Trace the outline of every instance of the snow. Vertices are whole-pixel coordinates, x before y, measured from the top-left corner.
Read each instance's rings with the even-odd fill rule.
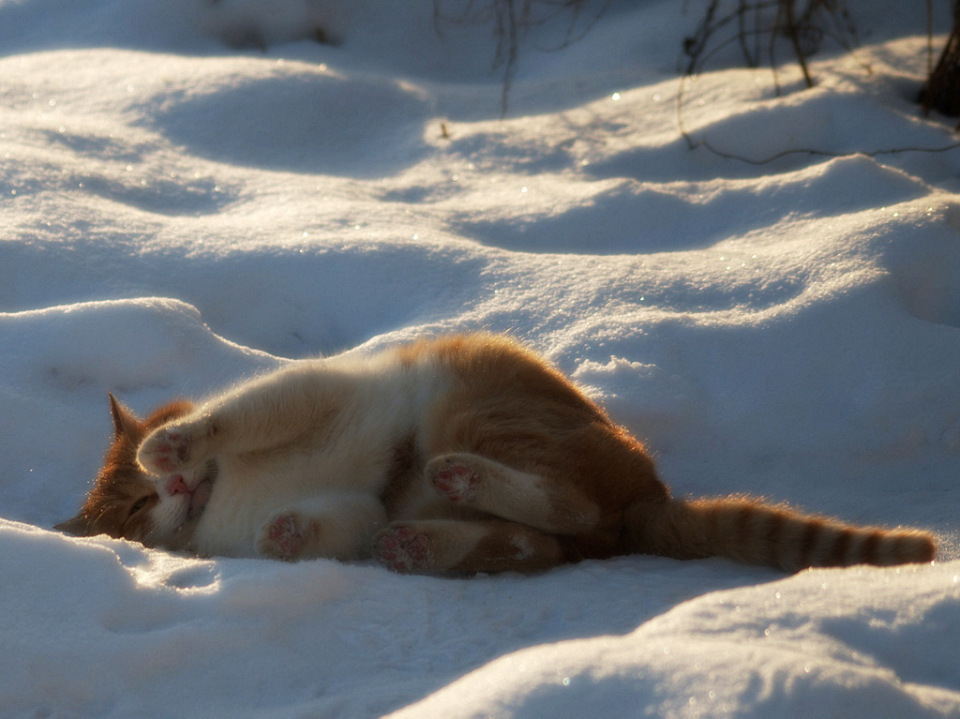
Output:
[[[960,553],[955,508],[960,451],[960,155],[950,119],[921,116],[913,101],[926,68],[925,15],[894,1],[849,3],[862,45],[852,56],[827,51],[812,58],[816,87],[803,91],[797,66],[779,67],[780,97],[769,68],[739,68],[735,46],[682,86],[677,67],[682,42],[700,19],[697,3],[614,1],[583,37],[568,45],[563,14],[524,35],[505,115],[501,117],[503,65],[491,71],[498,39],[482,21],[433,23],[433,3],[359,0],[0,0],[0,508],[0,716],[73,717],[433,717],[960,716]],[[793,577],[719,560],[687,562],[640,556],[563,567],[537,576],[424,577],[395,575],[371,563],[194,559],[103,538],[69,539],[50,528],[76,511],[109,441],[108,390],[140,412],[175,396],[200,396],[299,356],[369,350],[424,334],[481,329],[510,332],[542,352],[651,445],[665,479],[680,496],[750,492],[858,522],[927,527],[936,533],[942,549],[934,566],[805,571]],[[935,20],[939,33],[948,28],[946,2]],[[333,44],[314,42],[318,24]]]

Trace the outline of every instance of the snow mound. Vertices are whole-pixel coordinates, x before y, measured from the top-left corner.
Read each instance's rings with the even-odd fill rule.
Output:
[[[763,69],[738,69],[721,56],[699,78],[681,83],[676,60],[700,10],[674,1],[587,3],[575,18],[567,5],[521,34],[505,111],[498,38],[482,3],[434,2],[383,3],[372,0],[0,0],[0,548],[0,716],[458,717],[463,716],[959,716],[957,470],[960,453],[960,154],[948,122],[920,115],[912,102],[926,68],[926,18],[902,2],[847,2],[864,44],[854,55],[813,57],[814,89],[802,90],[796,66]],[[935,566],[805,572],[793,577],[718,560],[686,562],[639,556],[563,567],[539,576],[408,577],[374,565],[188,558],[104,538],[70,539],[49,529],[78,510],[112,434],[107,391],[140,413],[177,396],[200,398],[293,359],[342,351],[363,352],[424,335],[480,329],[511,333],[545,355],[647,443],[676,495],[755,494],[859,523],[927,527],[941,546]],[[945,33],[951,19],[937,6],[933,22]]]
[[[801,716],[942,717],[960,712],[960,697],[951,671],[943,671],[942,655],[933,656],[924,648],[939,644],[941,636],[960,630],[960,615],[956,610],[960,584],[955,565],[931,569],[810,571],[793,578],[755,587],[713,592],[682,604],[624,636],[605,636],[543,645],[509,654],[463,677],[427,699],[390,716],[399,718],[426,716],[471,717],[521,716],[530,718],[592,715],[602,705],[604,717],[667,716],[677,717],[752,716]],[[905,595],[887,599],[890,583],[900,584]],[[878,597],[868,612],[863,611],[863,595]],[[960,658],[955,648],[947,661]]]

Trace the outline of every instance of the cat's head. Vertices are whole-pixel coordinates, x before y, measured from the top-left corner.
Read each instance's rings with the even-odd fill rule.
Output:
[[[159,480],[145,472],[136,461],[137,450],[144,437],[153,429],[189,412],[193,408],[190,403],[182,401],[174,402],[161,407],[144,420],[140,420],[111,394],[109,398],[114,428],[114,437],[101,469],[80,511],[75,517],[57,525],[56,529],[78,536],[92,536],[102,534],[139,542],[149,546],[163,546],[175,549],[182,540],[172,536],[155,521],[154,510],[160,503]]]

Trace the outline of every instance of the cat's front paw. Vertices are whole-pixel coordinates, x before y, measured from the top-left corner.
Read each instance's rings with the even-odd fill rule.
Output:
[[[146,437],[139,447],[137,458],[139,464],[151,474],[164,475],[182,471],[194,466],[207,459],[207,432],[193,424],[180,425],[169,424],[154,431]]]
[[[307,545],[312,541],[317,532],[316,522],[295,512],[285,512],[275,516],[264,525],[259,532],[256,544],[258,552],[263,556],[288,561],[296,561],[301,558]]]

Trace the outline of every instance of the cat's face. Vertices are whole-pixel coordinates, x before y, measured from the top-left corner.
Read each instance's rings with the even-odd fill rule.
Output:
[[[190,411],[192,406],[185,402],[172,403],[158,410],[142,422],[110,394],[114,428],[114,439],[107,453],[104,464],[78,516],[56,526],[59,530],[80,536],[107,535],[139,542],[149,546],[160,546],[175,549],[186,543],[189,533],[185,531],[199,513],[210,493],[206,485],[186,493],[170,491],[172,478],[157,478],[145,473],[135,460],[139,444],[150,430]],[[187,477],[195,488],[200,478]]]

